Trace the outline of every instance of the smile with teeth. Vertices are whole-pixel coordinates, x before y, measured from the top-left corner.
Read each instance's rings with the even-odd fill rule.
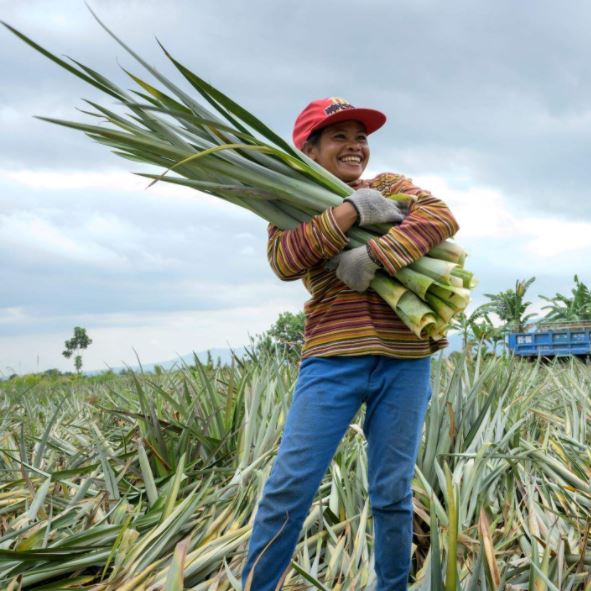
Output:
[[[340,161],[345,163],[360,164],[361,162],[361,156],[349,155],[348,156],[344,156],[339,158]]]

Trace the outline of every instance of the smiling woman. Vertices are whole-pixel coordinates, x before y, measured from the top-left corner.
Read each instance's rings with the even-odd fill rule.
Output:
[[[366,407],[364,431],[368,444],[368,478],[375,533],[375,567],[379,591],[403,591],[407,590],[412,538],[412,501],[411,482],[423,421],[430,396],[430,354],[448,344],[446,340],[421,339],[405,326],[400,317],[370,286],[378,270],[409,273],[407,267],[454,234],[459,227],[446,205],[399,174],[387,173],[370,180],[360,179],[369,159],[368,135],[384,123],[386,117],[377,111],[356,108],[341,98],[313,100],[296,119],[293,136],[295,145],[319,165],[356,190],[341,203],[288,230],[269,224],[268,258],[273,269],[282,280],[302,279],[312,298],[305,304],[305,329],[299,377],[279,450],[257,511],[243,575],[244,590],[271,591],[280,588],[312,499],[351,420],[364,403]],[[355,224],[362,227],[394,223],[386,233],[348,251],[348,230]],[[448,263],[441,261],[444,274]]]

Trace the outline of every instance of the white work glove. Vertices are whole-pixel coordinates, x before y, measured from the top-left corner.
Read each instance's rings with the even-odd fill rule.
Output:
[[[367,290],[376,272],[381,267],[370,258],[368,251],[368,246],[364,245],[350,250],[344,251],[329,260],[326,266],[329,270],[334,270],[338,278],[351,289],[358,292],[363,292]]]
[[[385,198],[378,190],[373,189],[363,188],[356,191],[343,201],[349,202],[354,206],[358,213],[358,222],[359,226],[363,226],[386,223],[401,223],[406,215],[402,210],[402,206],[393,200]]]

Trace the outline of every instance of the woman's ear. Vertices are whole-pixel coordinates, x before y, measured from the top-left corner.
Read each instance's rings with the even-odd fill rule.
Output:
[[[302,148],[302,152],[311,159],[315,161],[317,160],[318,152],[317,146],[308,142],[307,141]]]

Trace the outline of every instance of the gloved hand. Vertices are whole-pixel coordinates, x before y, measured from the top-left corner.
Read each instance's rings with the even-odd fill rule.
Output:
[[[347,197],[344,201],[349,202],[354,206],[358,213],[358,225],[363,226],[385,223],[399,223],[403,221],[405,214],[403,207],[392,200],[386,198],[377,190],[373,189],[363,188],[355,191],[351,196]]]
[[[337,277],[351,289],[358,292],[362,292],[366,291],[376,272],[380,267],[369,257],[367,244],[343,252],[330,259],[326,265],[329,270],[336,270]]]

